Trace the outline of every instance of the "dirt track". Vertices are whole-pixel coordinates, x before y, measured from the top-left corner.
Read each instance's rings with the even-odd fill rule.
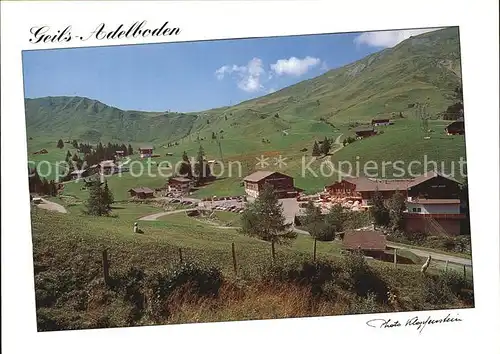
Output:
[[[67,211],[64,206],[61,205],[57,203],[53,202],[47,200],[42,198],[42,202],[36,206],[42,209],[54,211],[62,213],[67,213]]]

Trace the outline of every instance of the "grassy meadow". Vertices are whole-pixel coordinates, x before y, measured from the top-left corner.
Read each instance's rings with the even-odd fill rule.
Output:
[[[139,222],[143,234],[133,234],[133,223],[140,217],[155,210],[151,206],[134,204],[122,209],[118,206],[114,209],[111,217],[91,217],[83,215],[77,207],[69,207],[69,214],[60,214],[36,208],[32,210],[35,277],[39,328],[43,330],[89,328],[157,324],[312,316],[442,308],[470,307],[472,300],[453,287],[451,281],[457,281],[443,275],[441,265],[432,264],[428,277],[422,277],[419,271],[420,265],[399,265],[396,270],[391,263],[369,260],[363,268],[371,279],[373,290],[383,300],[378,300],[370,294],[360,295],[356,289],[348,285],[352,276],[346,264],[349,260],[342,252],[338,241],[317,243],[317,264],[336,267],[331,280],[321,284],[322,296],[314,295],[317,285],[298,283],[279,274],[295,275],[278,267],[311,263],[313,242],[309,236],[300,235],[290,244],[277,246],[277,263],[272,266],[270,245],[266,242],[239,234],[238,229],[227,229],[199,220],[195,221],[182,213],[166,216],[157,221]],[[168,314],[151,309],[146,290],[150,283],[140,280],[144,273],[148,278],[179,267],[179,248],[184,262],[197,264],[204,269],[220,269],[222,280],[217,297],[205,297],[176,290],[165,298],[161,306],[168,308]],[[108,250],[111,278],[125,280],[129,287],[121,290],[107,287],[102,281],[102,252]],[[237,274],[234,273],[231,251],[234,242],[237,262]],[[217,220],[234,223],[227,213],[218,213]],[[147,297],[145,301],[127,295],[132,291]],[[387,300],[387,293],[397,294],[398,302]]]

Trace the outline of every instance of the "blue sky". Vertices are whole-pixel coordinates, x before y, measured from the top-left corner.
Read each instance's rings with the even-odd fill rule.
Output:
[[[30,51],[23,52],[23,66],[25,90],[25,97],[31,98],[49,96],[85,96],[125,110],[193,112],[233,104],[264,95],[355,61],[384,48],[391,47],[411,36],[429,31],[429,29],[283,37],[252,39],[120,46]]]

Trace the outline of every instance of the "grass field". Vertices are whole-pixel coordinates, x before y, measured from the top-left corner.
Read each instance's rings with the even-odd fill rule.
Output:
[[[465,149],[465,140],[463,136],[448,136],[444,134],[445,121],[430,121],[429,126],[432,131],[429,140],[424,140],[420,130],[420,123],[413,119],[400,119],[391,126],[378,129],[384,132],[376,136],[357,141],[342,148],[331,156],[317,158],[313,158],[310,151],[314,140],[319,140],[329,133],[333,141],[341,134],[340,141],[354,133],[345,125],[336,133],[332,133],[331,127],[327,126],[330,131],[321,134],[302,131],[286,136],[277,136],[264,146],[254,146],[254,139],[243,137],[234,143],[246,152],[238,156],[235,149],[231,149],[232,155],[224,157],[224,164],[214,164],[213,172],[218,178],[213,182],[201,187],[193,192],[194,197],[237,195],[244,194],[242,179],[247,175],[260,168],[279,171],[294,177],[295,185],[309,193],[321,191],[327,185],[340,178],[336,170],[355,175],[367,175],[388,178],[420,174],[427,170],[436,168],[440,171],[451,174],[461,181],[461,158],[466,162]],[[199,144],[195,142],[187,142],[173,148],[159,148],[157,152],[161,157],[151,159],[153,164],[134,155],[128,165],[132,171],[108,177],[107,181],[117,200],[128,200],[128,189],[135,187],[163,188],[185,149],[194,159]],[[35,161],[45,160],[54,165],[59,161],[63,161],[67,148],[59,149],[50,146],[56,143],[44,140],[34,140],[29,142],[29,152],[46,148],[50,154],[30,156]],[[87,194],[81,181],[69,181],[64,184],[63,194],[85,200]],[[218,160],[218,148],[214,142],[202,143],[208,159]],[[260,156],[264,156],[267,166],[258,166]],[[276,159],[281,155],[284,163],[280,166]],[[300,152],[301,148],[307,148],[308,152]],[[224,141],[222,146],[228,150],[225,145],[229,142]],[[227,145],[233,148],[232,141]],[[167,152],[174,155],[166,157]],[[335,145],[332,150],[339,147]]]
[[[242,235],[233,229],[225,229],[194,221],[182,213],[168,216],[156,221],[138,223],[144,234],[134,234],[132,228],[133,222],[149,210],[149,206],[137,205],[127,210],[116,208],[113,217],[101,217],[77,216],[74,211],[67,214],[59,214],[36,208],[32,210],[33,243],[38,322],[42,329],[69,329],[194,322],[314,316],[386,311],[471,307],[470,303],[461,300],[444,288],[442,282],[431,278],[441,274],[434,264],[429,271],[429,277],[422,277],[419,271],[420,265],[399,265],[395,270],[392,264],[373,260],[368,261],[371,277],[398,296],[398,304],[378,304],[369,297],[360,296],[335,282],[346,282],[345,275],[335,273],[337,279],[328,290],[336,300],[326,297],[314,300],[318,304],[312,308],[308,307],[311,291],[308,287],[289,283],[269,284],[261,281],[263,275],[271,269],[271,252],[269,243]],[[191,298],[187,293],[168,299],[169,316],[153,319],[137,304],[136,300],[104,286],[102,282],[102,252],[105,248],[108,252],[111,278],[120,279],[139,271],[152,275],[172,269],[179,265],[179,248],[184,262],[195,262],[205,267],[216,267],[221,270],[224,278],[219,297],[215,299]],[[277,260],[282,264],[311,260],[313,243],[311,237],[300,235],[292,244],[277,246]],[[322,262],[326,261],[341,265],[344,259],[338,242],[318,242],[317,259]],[[231,243],[235,245],[238,275],[234,275]],[[131,283],[128,292],[139,290]],[[223,218],[229,215],[219,214]]]

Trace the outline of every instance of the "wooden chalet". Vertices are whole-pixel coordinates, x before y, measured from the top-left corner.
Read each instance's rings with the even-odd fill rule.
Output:
[[[167,188],[169,192],[172,192],[187,193],[190,191],[194,184],[192,180],[188,178],[184,177],[173,177],[168,179]]]
[[[75,180],[80,178],[84,178],[89,176],[89,172],[91,172],[87,169],[84,169],[80,170],[75,170],[70,173],[70,176],[72,180]]]
[[[128,193],[129,191],[131,197],[135,197],[141,199],[153,198],[154,196],[154,190],[151,189],[147,187],[139,187],[137,188],[133,188],[128,190]]]
[[[444,176],[436,172],[428,172],[420,176],[414,178],[402,179],[380,179],[361,177],[344,178],[340,181],[334,183],[325,187],[325,192],[334,197],[339,198],[351,197],[360,199],[363,205],[367,204],[377,191],[381,194],[384,199],[389,199],[397,190],[406,198],[443,199],[458,199],[460,196],[460,183],[452,178]]]
[[[292,177],[278,172],[268,171],[256,171],[243,179],[246,194],[251,197],[257,198],[264,188],[265,184],[271,185],[278,198],[282,198],[297,197],[297,190],[294,186],[294,181]]]
[[[373,127],[374,126],[387,126],[391,124],[390,119],[386,118],[382,118],[384,119],[372,119],[371,123]]]
[[[143,158],[151,157],[153,154],[154,149],[152,145],[143,145],[139,147],[139,149],[140,157]]]
[[[359,128],[355,130],[355,133],[357,137],[362,138],[368,137],[376,135],[376,132],[373,126],[369,127],[365,127]]]

